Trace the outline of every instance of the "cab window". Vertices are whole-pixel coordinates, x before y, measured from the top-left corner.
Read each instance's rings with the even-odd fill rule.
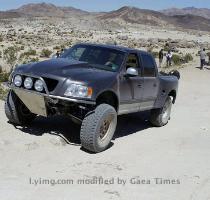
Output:
[[[156,75],[156,67],[155,62],[152,56],[148,54],[141,54],[141,59],[143,67],[143,76],[146,77],[155,77]]]
[[[137,54],[129,54],[126,62],[126,70],[131,67],[135,68],[139,71],[137,72],[140,72],[140,68]]]

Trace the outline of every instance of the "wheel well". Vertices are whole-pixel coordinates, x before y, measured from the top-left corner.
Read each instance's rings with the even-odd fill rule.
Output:
[[[105,92],[104,92],[98,96],[96,100],[96,104],[97,106],[104,103],[108,104],[114,107],[117,112],[118,110],[118,106],[119,104],[117,95],[113,92],[109,91]]]
[[[176,92],[177,91],[173,90],[169,93],[168,97],[169,96],[173,97],[173,105],[175,103],[176,99]]]

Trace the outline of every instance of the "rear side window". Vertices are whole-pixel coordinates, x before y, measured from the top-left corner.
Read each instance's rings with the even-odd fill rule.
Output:
[[[141,54],[142,63],[143,67],[143,76],[146,77],[155,77],[156,75],[156,67],[153,57],[147,54]]]
[[[83,53],[84,53],[85,49],[86,48],[81,47],[80,48],[74,49],[72,53],[72,58],[76,60],[79,60]]]

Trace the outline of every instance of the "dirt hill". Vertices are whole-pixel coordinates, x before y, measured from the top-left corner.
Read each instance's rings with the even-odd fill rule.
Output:
[[[11,11],[14,12],[30,16],[39,17],[46,17],[44,16],[53,17],[67,17],[70,15],[83,15],[89,13],[72,7],[59,7],[52,4],[44,3],[40,3],[38,4],[30,4],[24,5],[17,9]]]
[[[186,15],[190,14],[191,15],[200,16],[205,18],[210,19],[210,9],[204,8],[187,7],[182,9],[176,8],[172,8],[166,9],[161,11],[162,13],[170,16],[181,15]]]

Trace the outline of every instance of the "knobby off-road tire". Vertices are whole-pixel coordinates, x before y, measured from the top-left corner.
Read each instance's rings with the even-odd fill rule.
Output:
[[[97,106],[95,110],[91,113],[87,115],[84,119],[82,123],[80,135],[81,143],[83,148],[92,152],[96,153],[101,152],[107,149],[113,137],[114,133],[116,129],[117,121],[117,114],[115,109],[111,106],[107,104],[102,104],[98,106]]]
[[[167,97],[167,98],[163,107],[164,108],[156,109],[152,110],[151,113],[150,117],[150,121],[154,126],[161,127],[167,124],[170,119],[171,110],[172,106],[172,99],[171,97]]]
[[[5,113],[9,121],[10,122],[16,125],[25,125],[30,123],[35,119],[36,115],[30,112],[27,107],[26,107],[12,90],[10,90],[8,94],[7,98],[5,102]]]

